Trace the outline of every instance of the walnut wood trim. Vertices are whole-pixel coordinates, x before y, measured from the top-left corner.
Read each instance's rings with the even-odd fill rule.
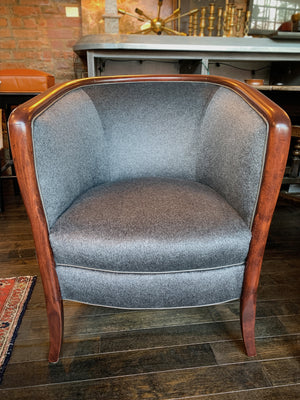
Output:
[[[63,331],[63,311],[59,285],[52,252],[49,241],[46,220],[42,205],[35,174],[31,133],[31,125],[34,118],[59,98],[69,91],[77,88],[95,84],[156,81],[179,81],[210,82],[232,89],[250,104],[269,123],[269,134],[265,164],[260,193],[252,227],[252,239],[246,265],[241,303],[241,322],[246,351],[249,356],[255,355],[254,331],[256,306],[256,296],[263,256],[270,225],[280,188],[285,168],[290,142],[291,127],[289,119],[285,112],[269,99],[255,89],[243,83],[227,78],[212,76],[190,75],[183,75],[153,76],[140,76],[96,77],[77,80],[54,86],[42,94],[30,100],[17,108],[10,117],[9,124],[12,151],[20,188],[32,227],[45,294],[50,334],[50,346],[49,361],[54,362],[58,360]]]
[[[201,82],[208,82],[218,84],[232,89],[244,98],[253,108],[258,110],[269,122],[273,119],[272,114],[274,109],[279,111],[278,115],[282,114],[282,110],[271,100],[254,88],[242,82],[234,80],[230,78],[208,75],[138,75],[136,76],[97,77],[94,77],[75,80],[53,86],[46,91],[23,104],[20,107],[24,106],[28,115],[27,119],[32,120],[37,114],[66,93],[77,88],[97,84],[114,83],[147,82],[145,81],[170,82],[180,81]],[[287,116],[286,121],[290,120]]]
[[[63,336],[63,306],[61,297],[59,284],[55,268],[55,264],[52,251],[49,240],[46,220],[40,196],[36,179],[33,155],[33,150],[30,121],[26,117],[26,107],[12,115],[9,121],[9,126],[12,154],[13,152],[14,163],[21,192],[23,199],[31,224],[42,281],[44,289],[48,320],[50,337],[49,362],[57,362]]]
[[[251,357],[256,355],[254,336],[257,290],[265,247],[272,218],[279,193],[286,165],[290,142],[291,129],[289,120],[279,111],[275,110],[274,118],[270,124],[270,130],[262,184],[252,228],[252,238],[246,264],[241,302],[241,319],[242,331],[247,354]]]

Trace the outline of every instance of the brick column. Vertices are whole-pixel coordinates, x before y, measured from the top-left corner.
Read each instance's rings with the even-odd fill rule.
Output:
[[[117,0],[106,0],[105,3],[105,13],[103,16],[103,18],[105,22],[105,33],[119,34],[119,21],[120,17],[118,14],[117,4]]]

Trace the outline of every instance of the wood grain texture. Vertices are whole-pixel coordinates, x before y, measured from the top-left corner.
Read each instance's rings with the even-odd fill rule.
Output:
[[[263,387],[264,388],[273,386],[269,379],[280,381],[282,385],[294,384],[296,373],[299,373],[299,361],[297,371],[293,370],[297,365],[297,360],[287,360],[252,362],[241,364],[214,366],[208,368],[194,368],[182,370],[122,376],[115,378],[86,379],[79,382],[72,381],[68,383],[58,384],[54,382],[45,390],[42,399],[52,399],[56,396],[61,396],[62,391],[68,391],[69,398],[77,398],[84,399],[93,398],[97,392],[100,399],[123,400],[156,399],[166,399],[184,398],[188,396],[197,396],[223,392],[232,392],[244,390],[251,390]],[[22,394],[26,400],[29,392],[34,400],[41,395],[41,386],[29,387],[22,387]],[[282,379],[277,379],[273,371],[276,368],[285,368],[285,373]],[[11,390],[9,398],[14,399],[11,394],[16,393],[21,389]],[[68,365],[71,377],[73,365]],[[50,366],[51,370],[58,366]],[[74,364],[74,373],[76,368]]]
[[[300,209],[288,203],[282,203],[277,206],[269,237],[259,290],[261,294],[257,303],[256,344],[258,356],[250,359],[241,351],[243,344],[239,326],[239,305],[237,301],[231,303],[198,309],[147,311],[128,311],[86,306],[81,304],[65,302],[65,322],[66,334],[59,364],[51,365],[47,363],[49,341],[43,289],[36,260],[22,252],[13,252],[8,264],[1,264],[1,275],[8,276],[14,266],[20,274],[24,267],[29,274],[39,274],[37,283],[22,322],[11,359],[0,387],[0,397],[12,400],[20,399],[71,400],[77,399],[124,400],[175,400],[294,400],[299,397],[300,389],[300,319],[300,302],[299,281],[292,272],[299,269],[300,248],[298,227],[296,221],[300,221]],[[0,262],[7,259],[8,252],[3,243],[9,243],[9,249],[33,249],[29,224],[19,199],[12,192],[5,202],[7,206],[4,214],[0,214]],[[279,294],[275,286],[291,288]]]

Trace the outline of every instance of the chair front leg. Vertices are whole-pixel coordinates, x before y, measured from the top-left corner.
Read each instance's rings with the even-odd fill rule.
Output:
[[[63,301],[60,299],[54,299],[54,301],[46,299],[46,306],[48,319],[49,331],[49,335],[50,343],[48,361],[51,363],[58,363],[59,359],[60,352],[63,339],[64,316],[63,309]]]

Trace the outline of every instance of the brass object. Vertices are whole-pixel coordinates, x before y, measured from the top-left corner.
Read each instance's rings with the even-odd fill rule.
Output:
[[[242,22],[242,18],[243,10],[242,8],[238,8],[237,10],[237,14],[236,31],[236,35],[238,35],[241,29]]]
[[[193,16],[191,15],[190,14],[189,19],[188,32],[188,36],[192,36],[193,28]]]
[[[157,19],[161,18],[160,17],[160,13],[162,4],[162,0],[158,0],[158,10]]]
[[[244,36],[247,37],[249,32],[250,20],[251,12],[248,10],[246,13],[245,23],[244,32]]]
[[[235,9],[236,9],[235,5],[231,4],[229,10],[229,30],[228,35],[229,37],[233,37],[235,34],[234,29],[235,31]]]
[[[191,36],[197,36],[197,23],[198,9],[194,9],[189,12],[189,18],[188,35]]]
[[[178,19],[179,14],[180,12],[180,8],[176,8],[178,9],[175,9],[171,15],[165,19],[165,23],[170,22],[174,20]]]
[[[228,3],[226,3],[223,13],[223,37],[224,37],[228,36],[226,35],[227,29],[227,25],[228,15],[229,7]]]
[[[208,26],[208,36],[212,36],[212,35],[214,28],[214,22],[215,18],[214,13],[215,6],[214,3],[211,3],[209,7],[210,7],[209,9]]]
[[[181,16],[179,13],[177,21],[177,27],[178,31],[181,31]],[[177,5],[180,11],[181,7],[181,0],[177,0]]]
[[[232,15],[231,4],[228,4],[226,8],[227,8],[225,24],[225,36],[228,37],[230,36],[231,16]],[[224,37],[224,32],[223,35]]]
[[[145,27],[135,32],[131,32],[131,34],[148,34],[152,32],[157,33],[155,34],[160,35],[164,32],[168,34],[186,36],[186,33],[175,30],[170,28],[165,25],[176,20],[180,21],[181,17],[190,16],[189,29],[189,35],[196,35],[197,26],[197,17],[198,9],[194,9],[184,14],[180,15],[180,8],[175,9],[172,14],[165,18],[164,19],[160,17],[161,8],[164,0],[158,0],[158,8],[157,15],[154,19],[144,13],[142,9],[136,8],[135,11],[138,15],[137,16],[122,9],[118,9],[118,12],[124,15],[128,15],[137,19],[145,23]]]
[[[122,9],[118,9],[118,12],[123,15],[127,15],[135,18],[142,22],[146,22],[144,21],[146,20],[141,17],[137,16],[136,15],[126,11]]]
[[[200,10],[196,9],[193,9],[183,14],[177,16],[171,19],[169,19],[170,17],[167,18],[167,22],[169,23],[170,22],[174,22],[172,21],[178,20],[186,16],[188,16],[192,14],[196,13]],[[180,11],[179,8],[178,10]]]
[[[138,8],[136,8],[135,11],[136,13],[143,17],[147,20],[151,20],[152,19],[143,12],[143,11]]]
[[[221,36],[222,24],[222,20],[223,8],[221,7],[218,8],[217,26],[217,36]]]
[[[200,37],[204,37],[205,36],[204,33],[206,20],[205,22],[206,8],[207,7],[203,7],[201,8],[200,25],[200,31],[199,35]]]
[[[163,0],[158,0],[158,8],[156,17],[152,18],[139,8],[135,8],[136,15],[122,9],[118,9],[119,13],[123,15],[127,15],[137,19],[145,24],[139,30],[130,34],[144,34],[155,33],[158,35],[165,33],[169,35],[179,35],[186,36],[187,34],[180,31],[180,22],[183,17],[189,17],[188,30],[188,36],[197,36],[198,20],[198,14],[200,11],[199,34],[200,37],[204,37],[207,31],[207,35],[211,37],[216,29],[214,36],[232,37],[237,36],[248,36],[250,20],[250,11],[247,11],[245,15],[242,8],[237,9],[235,4],[226,0],[225,8],[218,6],[217,13],[213,2],[209,4],[209,9],[207,12],[207,7],[201,7],[201,9],[193,9],[183,14],[180,14],[180,7],[174,10],[167,18],[161,18],[161,8],[163,4]],[[178,30],[173,29],[166,25],[174,21],[178,21]],[[180,0],[177,4],[180,6]],[[242,28],[244,23],[244,30]],[[208,16],[206,16],[208,11]]]
[[[193,19],[193,36],[197,36],[197,25],[198,9],[196,12],[195,11],[193,15],[192,13]]]

